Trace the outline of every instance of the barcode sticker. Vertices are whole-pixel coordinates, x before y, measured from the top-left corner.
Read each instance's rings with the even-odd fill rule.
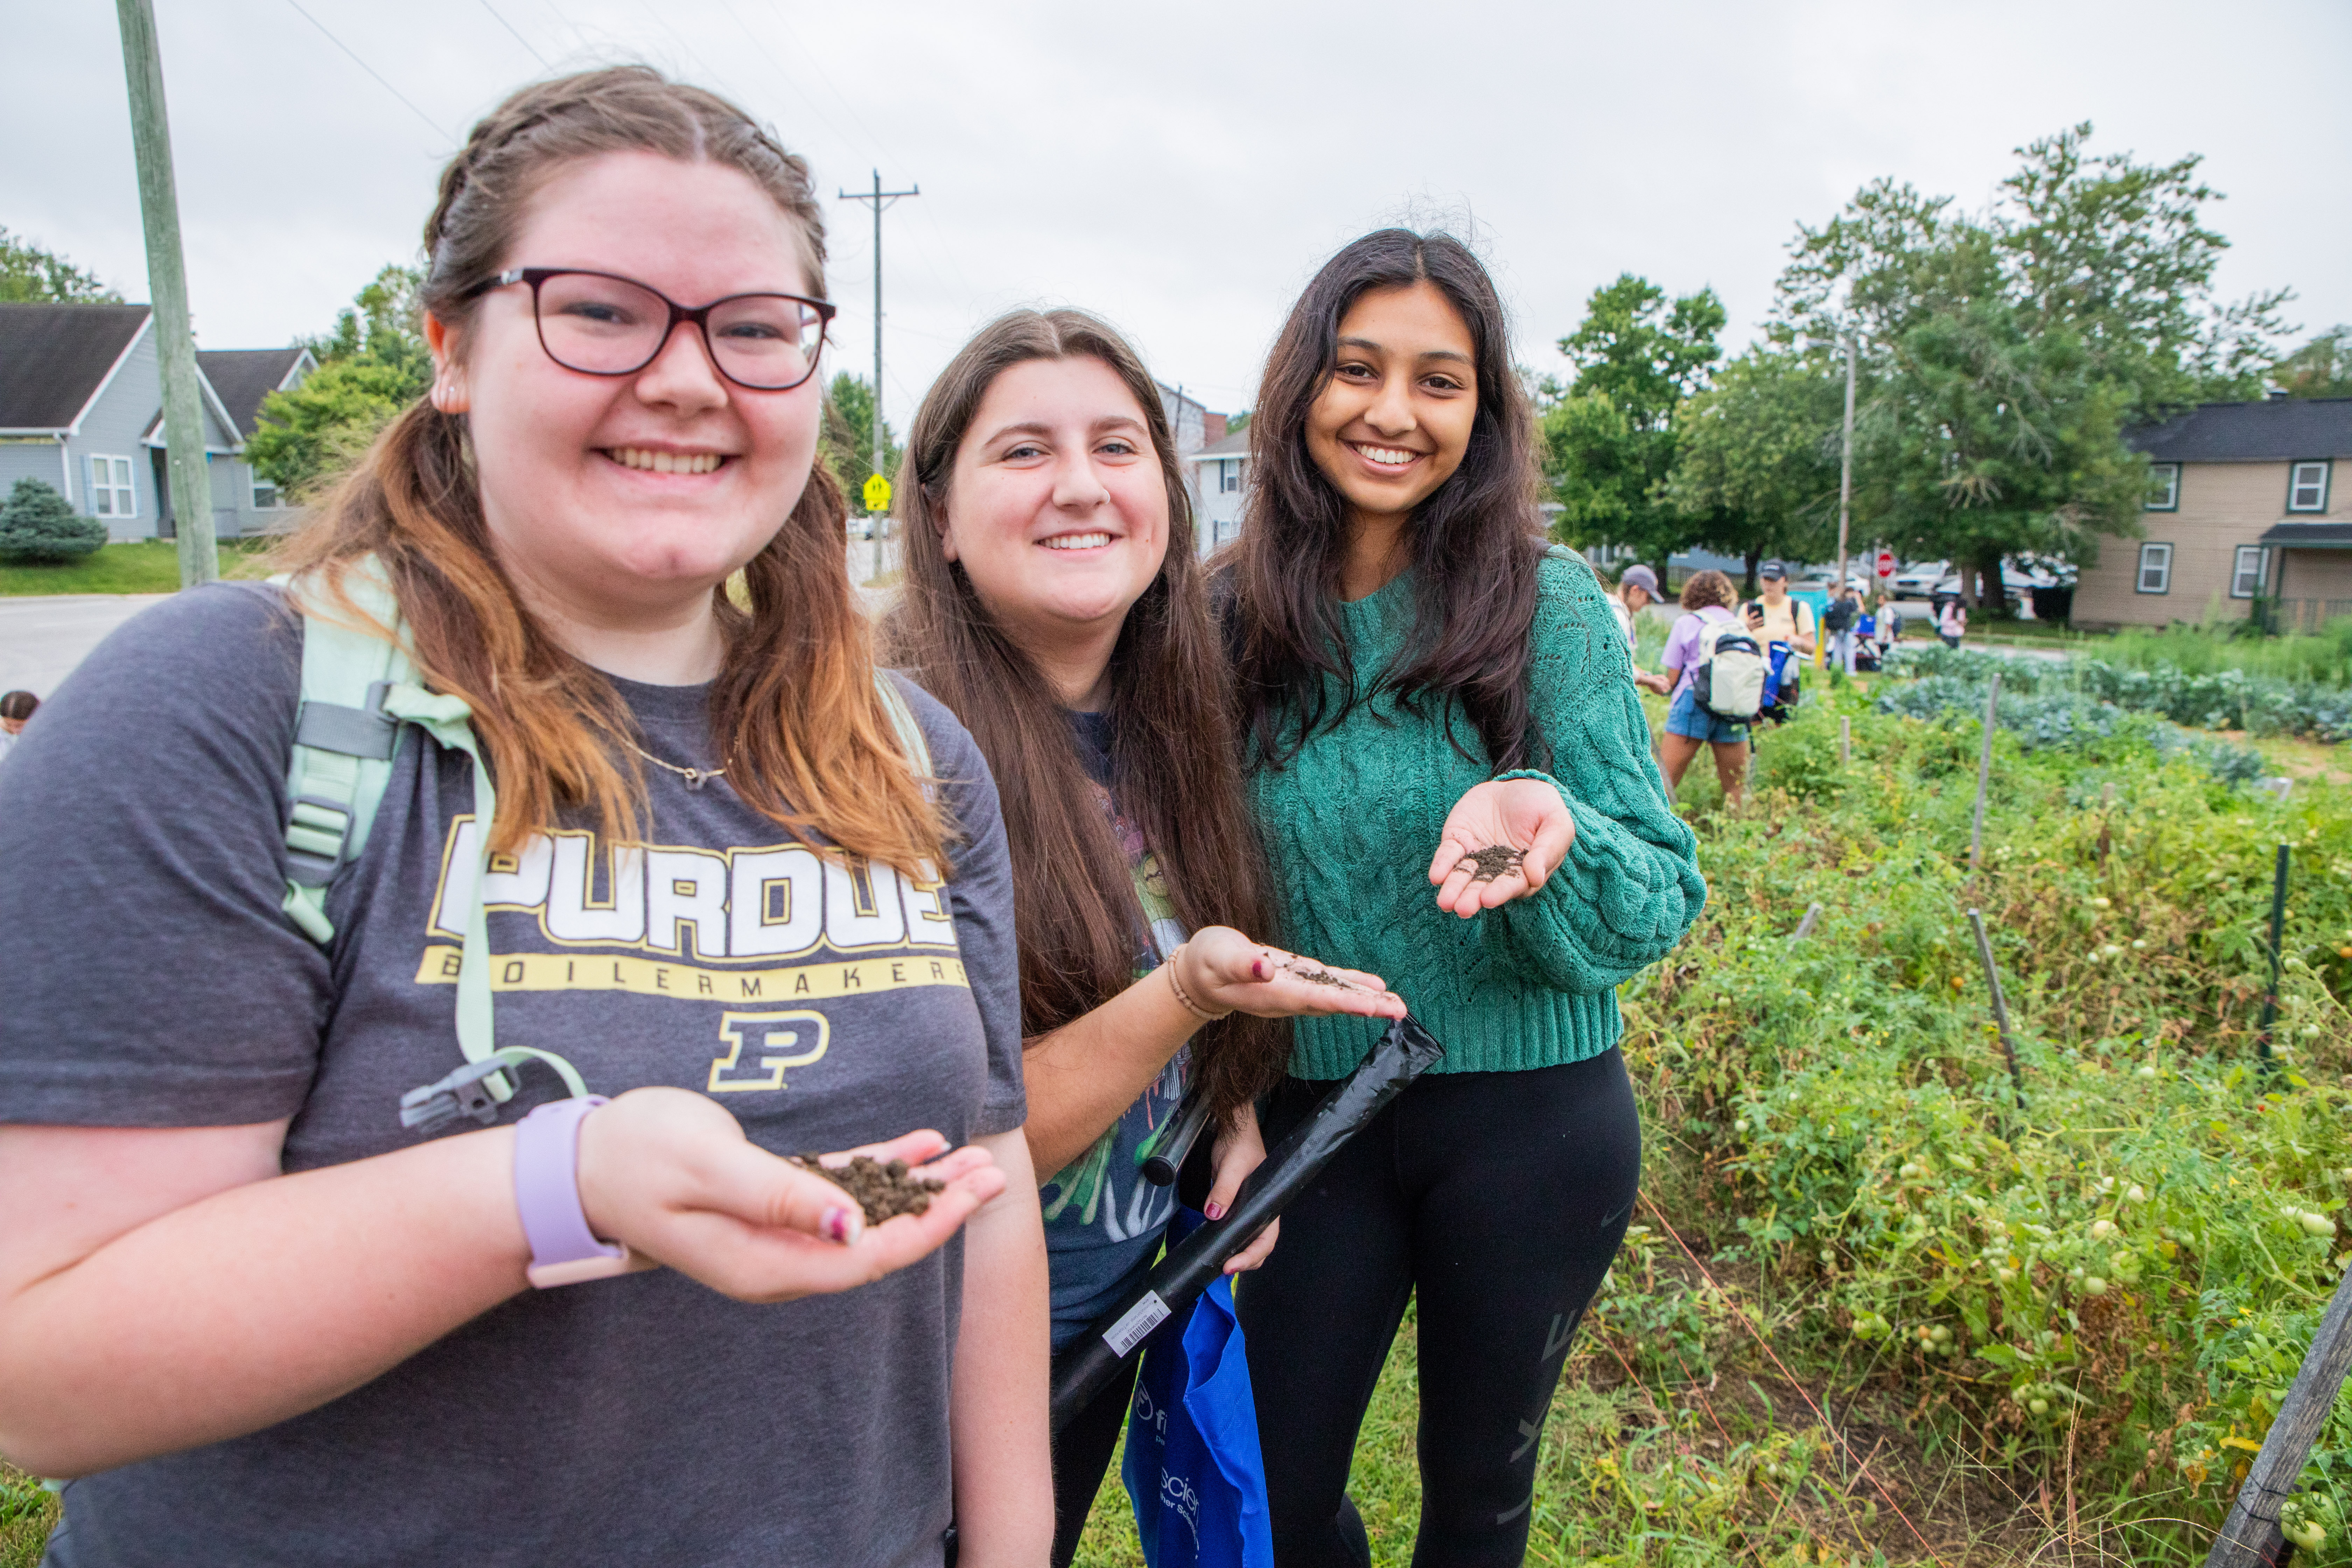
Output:
[[[1104,1341],[1118,1356],[1124,1356],[1171,1315],[1171,1310],[1157,1293],[1148,1290],[1140,1300],[1117,1321],[1104,1334]]]

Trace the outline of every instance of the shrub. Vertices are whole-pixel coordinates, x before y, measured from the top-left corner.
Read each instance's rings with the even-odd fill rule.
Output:
[[[106,527],[100,520],[78,513],[56,489],[37,479],[17,479],[0,512],[0,560],[20,563],[54,563],[68,562],[91,553],[107,542]]]
[[[2011,695],[2069,693],[2130,712],[2149,713],[2185,726],[2210,730],[2241,729],[2256,735],[2297,734],[2333,743],[2352,738],[2352,690],[2309,681],[2293,681],[2229,667],[2193,672],[2166,663],[2148,668],[2123,668],[2102,659],[2077,657],[2064,660],[2014,658],[1969,650],[1953,650],[1938,647],[1897,648],[1886,661],[1889,674],[1923,678],[1919,684],[1939,693],[1972,687],[1981,708],[1983,686],[1996,670],[2002,676],[2004,710]],[[1901,706],[1886,709],[1924,717],[1936,706],[1925,696],[1900,698]]]

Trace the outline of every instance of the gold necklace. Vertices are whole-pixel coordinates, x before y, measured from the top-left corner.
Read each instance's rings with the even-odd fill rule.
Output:
[[[632,749],[644,760],[681,777],[689,792],[698,792],[711,780],[723,777],[726,772],[724,767],[708,770],[677,765],[654,755],[632,742]]]

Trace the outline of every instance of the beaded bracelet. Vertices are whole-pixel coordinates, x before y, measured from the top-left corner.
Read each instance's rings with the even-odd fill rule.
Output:
[[[1167,977],[1171,990],[1181,1006],[1204,1023],[1218,1021],[1230,1015],[1231,1009],[1224,1013],[1212,1013],[1202,1008],[1187,994],[1176,976],[1176,963],[1186,944],[1181,944],[1171,952],[1160,967],[1161,971]]]

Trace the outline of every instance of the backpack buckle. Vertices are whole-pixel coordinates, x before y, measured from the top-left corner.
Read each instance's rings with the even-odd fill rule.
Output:
[[[354,816],[348,805],[316,795],[304,795],[294,800],[285,837],[289,852],[288,879],[308,886],[322,886],[331,881],[340,864]]]
[[[401,1097],[400,1114],[403,1126],[428,1137],[465,1116],[481,1125],[488,1126],[498,1118],[500,1099],[489,1080],[500,1078],[506,1065],[494,1058],[464,1065],[436,1082],[409,1090]]]

